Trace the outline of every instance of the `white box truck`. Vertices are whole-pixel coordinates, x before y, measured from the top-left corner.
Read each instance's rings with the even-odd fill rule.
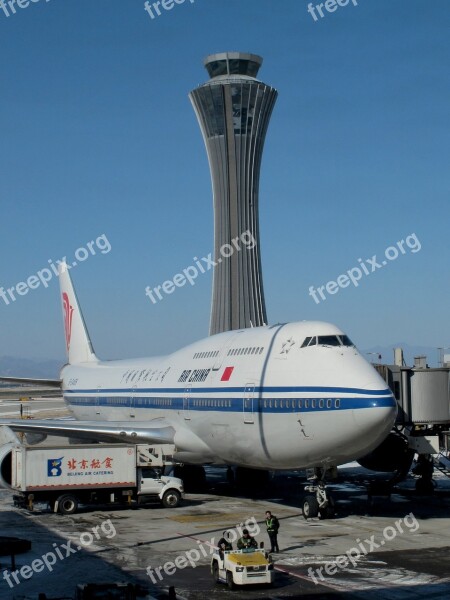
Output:
[[[48,503],[53,511],[71,515],[76,512],[79,504],[91,504],[115,502],[141,503],[156,500],[166,507],[177,507],[184,495],[182,479],[161,475],[163,468],[173,464],[173,456],[174,446],[125,445],[85,444],[53,447],[16,445],[11,450],[11,489],[17,493],[14,497],[15,505],[32,509],[35,503]]]

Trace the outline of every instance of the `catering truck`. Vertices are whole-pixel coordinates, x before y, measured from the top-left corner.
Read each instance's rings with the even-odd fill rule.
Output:
[[[11,451],[11,489],[16,492],[14,499],[15,505],[32,509],[35,503],[47,503],[53,511],[71,515],[77,511],[79,504],[99,504],[121,502],[131,504],[158,500],[164,507],[172,508],[179,505],[184,493],[182,480],[162,474],[165,468],[173,464],[174,445],[151,446],[147,445],[97,444],[85,444],[53,447],[15,445]]]

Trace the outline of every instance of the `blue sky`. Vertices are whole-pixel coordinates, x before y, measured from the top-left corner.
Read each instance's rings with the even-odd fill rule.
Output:
[[[112,247],[108,253],[97,253],[71,271],[97,353],[104,359],[165,353],[208,334],[211,271],[154,305],[144,294],[145,286],[156,287],[211,251],[213,238],[212,197],[208,164],[201,134],[187,93],[208,78],[201,61],[207,54],[229,50],[253,52],[265,57],[258,77],[280,91],[266,140],[260,187],[261,248],[268,315],[270,323],[307,319],[330,320],[344,329],[362,348],[402,341],[417,345],[449,347],[448,300],[450,293],[449,260],[449,16],[449,0],[360,0],[314,21],[303,0],[189,0],[151,20],[141,0],[41,0],[8,16],[0,9],[1,69],[1,157],[0,286],[9,289],[65,255],[72,260],[75,250],[104,234]],[[0,297],[0,354],[42,358],[63,358],[64,343],[57,281],[54,277],[47,288],[41,286],[7,305]],[[420,252],[408,251],[360,281],[316,304],[308,292],[309,286],[321,287],[375,254],[381,259],[386,248],[414,233],[421,244]]]

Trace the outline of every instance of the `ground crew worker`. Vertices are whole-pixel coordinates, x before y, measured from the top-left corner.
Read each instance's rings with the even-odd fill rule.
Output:
[[[279,522],[277,518],[273,515],[272,515],[270,511],[266,511],[266,522],[265,520],[268,535],[270,540],[271,546],[270,552],[279,552],[279,549],[277,537],[279,528]]]
[[[222,538],[220,539],[218,543],[219,553],[220,556],[223,560],[224,552],[225,551],[229,551],[233,550],[232,545],[226,537],[228,532],[224,530]]]
[[[248,530],[247,529],[243,529],[243,536],[238,540],[237,544],[237,548],[240,549],[258,548],[258,545],[256,540],[250,535]]]

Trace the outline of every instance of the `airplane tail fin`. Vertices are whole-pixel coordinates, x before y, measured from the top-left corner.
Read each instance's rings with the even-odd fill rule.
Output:
[[[65,334],[68,359],[69,364],[73,364],[87,362],[97,362],[98,360],[94,352],[93,348],[85,323],[66,263],[59,264],[59,275]]]

